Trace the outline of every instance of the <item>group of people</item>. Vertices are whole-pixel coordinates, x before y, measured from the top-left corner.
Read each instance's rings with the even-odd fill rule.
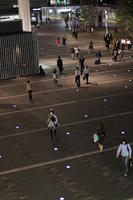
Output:
[[[119,146],[116,154],[116,158],[119,158],[121,155],[122,160],[124,163],[124,176],[127,176],[129,168],[130,167],[132,167],[132,158],[131,160],[132,154],[132,150],[131,146],[127,141],[125,137],[124,136],[121,140],[121,142]],[[100,151],[101,155],[103,154],[104,142],[106,135],[105,130],[103,124],[100,124],[97,129],[96,133],[93,134],[93,139],[95,141],[93,142],[97,144]]]
[[[76,68],[75,73],[75,82],[78,88],[79,86],[80,88],[80,78],[82,74],[83,76],[83,82],[84,80],[86,84],[89,84],[89,80],[90,72],[88,65],[83,68],[85,69],[80,69],[78,65]]]
[[[80,52],[80,48],[76,45],[77,46],[72,47],[74,46],[71,47],[70,51],[72,59],[78,59],[79,57]]]
[[[57,47],[61,47],[61,40],[59,36],[56,41]],[[62,44],[63,46],[66,45],[66,39],[67,39],[65,34],[62,38]]]
[[[121,155],[122,160],[124,163],[124,176],[127,176],[128,174],[129,167],[132,167],[132,159],[131,161],[132,155],[132,150],[131,145],[127,142],[126,138],[123,137],[119,146],[116,154],[116,158],[119,158]],[[48,128],[50,135],[51,139],[56,139],[57,135],[56,134],[56,130],[59,125],[58,118],[53,109],[50,109],[49,112],[47,123],[48,124]],[[98,146],[99,150],[102,156],[104,147],[104,142],[106,137],[105,128],[104,130],[104,125],[101,123],[98,127],[96,131],[93,135],[94,144],[95,142]]]
[[[89,82],[90,71],[88,65],[85,67],[85,59],[82,54],[79,58],[79,66],[76,67],[75,72],[75,82],[78,88],[79,86],[80,88],[80,78],[82,74],[83,76],[83,80],[87,82],[85,83],[88,84]],[[64,73],[63,62],[60,56],[58,56],[57,63],[58,71],[56,67],[53,68],[53,76],[54,84],[57,84],[58,82],[59,76],[62,77]]]

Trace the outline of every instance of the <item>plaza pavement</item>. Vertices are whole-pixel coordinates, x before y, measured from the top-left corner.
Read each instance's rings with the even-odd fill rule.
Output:
[[[25,92],[25,85],[27,78],[21,78],[13,80],[0,81],[0,125],[1,129],[0,136],[0,152],[1,156],[0,163],[0,200],[96,200],[128,200],[133,198],[133,169],[130,170],[128,177],[123,177],[123,166],[120,159],[116,160],[116,151],[120,141],[121,131],[125,131],[129,141],[133,146],[133,138],[132,134],[133,126],[133,72],[132,57],[131,60],[124,58],[124,62],[113,63],[111,62],[96,66],[90,65],[91,70],[90,85],[85,85],[81,78],[81,89],[76,89],[73,73],[74,75],[75,64],[65,64],[65,76],[60,78],[57,86],[54,85],[51,74],[51,70],[47,71],[47,75],[43,77],[40,76],[30,77],[33,88],[33,103],[29,102],[27,94]],[[105,150],[102,156],[99,154],[97,147],[93,142],[92,136],[100,122],[104,123],[107,136],[105,142]],[[60,125],[57,129],[57,140],[51,141],[48,131],[46,122],[50,108],[54,108],[55,112],[58,116]],[[127,52],[127,58],[129,54],[133,52]],[[44,55],[44,59],[48,59]]]

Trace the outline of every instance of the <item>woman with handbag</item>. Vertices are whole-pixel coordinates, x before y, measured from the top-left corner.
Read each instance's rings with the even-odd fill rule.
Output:
[[[103,153],[104,141],[105,136],[106,138],[105,130],[103,124],[100,124],[98,127],[97,131],[93,136],[94,142],[97,143],[98,146],[101,154]]]

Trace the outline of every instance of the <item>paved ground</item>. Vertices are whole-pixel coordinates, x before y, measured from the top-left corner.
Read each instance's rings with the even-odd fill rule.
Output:
[[[59,86],[54,86],[49,70],[46,77],[31,77],[33,88],[33,103],[28,102],[28,97],[25,92],[25,83],[27,78],[12,80],[2,81],[0,85],[0,125],[1,129],[0,136],[0,151],[1,155],[0,166],[0,200],[68,200],[127,200],[133,198],[133,173],[131,168],[128,178],[123,176],[123,166],[120,159],[115,159],[116,150],[120,140],[121,131],[125,131],[130,142],[133,144],[133,138],[132,134],[133,126],[132,120],[133,114],[133,71],[132,58],[128,59],[128,55],[132,55],[132,52],[128,52],[123,62],[113,63],[111,57],[105,58],[106,62],[98,66],[91,65],[92,58],[85,57],[90,61],[91,76],[89,85],[82,84],[78,91],[75,85],[73,75],[74,73],[75,63],[70,63],[65,65],[65,76],[59,80]],[[104,154],[101,156],[97,150],[97,146],[93,143],[92,136],[100,122],[104,123],[107,135]],[[47,119],[49,108],[54,108],[58,116],[60,124],[57,131],[57,140],[51,141],[47,129]],[[40,58],[50,62],[49,54]],[[56,51],[54,60],[58,54]],[[51,40],[47,35],[47,39]],[[67,57],[67,52],[64,57]]]

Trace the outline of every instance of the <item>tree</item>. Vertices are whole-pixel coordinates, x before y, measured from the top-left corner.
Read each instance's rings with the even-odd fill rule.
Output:
[[[96,18],[96,12],[93,6],[90,5],[82,7],[81,15],[80,16],[82,20],[83,21],[81,21],[83,25],[85,25],[89,26],[95,24]]]
[[[131,0],[118,0],[119,9],[118,7],[117,12],[117,16],[116,21],[117,19],[118,28],[119,28],[121,32],[124,37],[128,37],[132,35],[133,31],[133,1]]]

